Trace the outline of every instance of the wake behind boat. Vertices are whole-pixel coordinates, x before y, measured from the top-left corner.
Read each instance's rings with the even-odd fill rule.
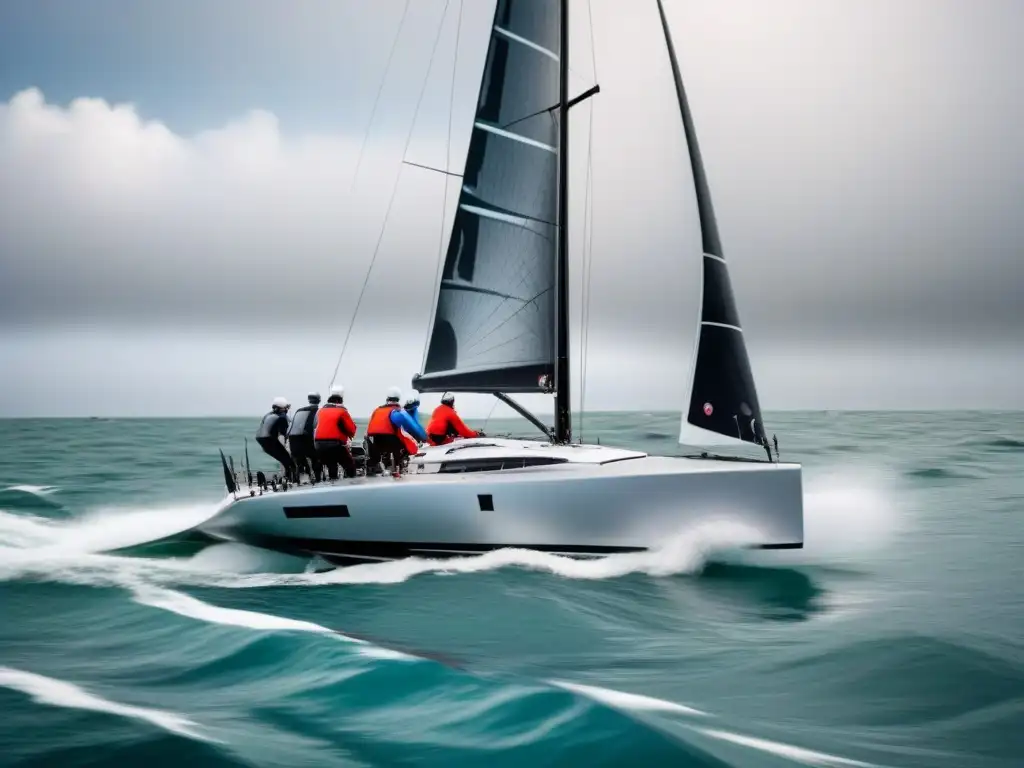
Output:
[[[573,443],[571,435],[568,286],[568,116],[570,108],[599,92],[599,85],[570,100],[568,89],[568,0],[498,0],[466,162],[461,176],[462,187],[439,285],[423,369],[411,382],[420,392],[490,392],[544,432],[543,440],[479,437],[427,448],[411,458],[407,473],[398,478],[362,476],[309,485],[247,481],[245,488],[221,456],[229,496],[201,530],[213,536],[289,552],[316,553],[343,564],[415,556],[460,556],[513,546],[579,557],[648,550],[687,530],[725,522],[742,526],[746,545],[764,548],[801,548],[803,541],[801,467],[774,459],[765,429],[694,129],[665,15],[659,0],[660,19],[691,162],[702,236],[700,320],[679,441],[688,445],[760,446],[767,461],[701,454],[669,457],[605,446]],[[507,393],[542,393],[554,396],[555,424],[551,429]]]

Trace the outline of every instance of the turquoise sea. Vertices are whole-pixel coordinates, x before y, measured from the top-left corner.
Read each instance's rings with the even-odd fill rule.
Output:
[[[224,493],[217,448],[236,454],[259,420],[0,420],[0,766],[898,766],[1013,768],[1024,765],[1024,413],[769,413],[769,430],[778,433],[783,458],[805,463],[806,549],[749,553],[732,548],[727,537],[667,541],[661,551],[580,562],[535,553],[506,551],[455,561],[414,560],[316,572],[315,563],[233,544],[202,544],[180,534],[207,517]],[[588,415],[586,439],[675,454],[676,414]],[[256,449],[251,458],[261,468],[274,466]]]

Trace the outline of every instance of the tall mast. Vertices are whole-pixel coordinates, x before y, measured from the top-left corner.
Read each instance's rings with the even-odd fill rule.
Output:
[[[568,101],[569,71],[569,0],[561,0],[559,61],[560,69],[558,206],[558,240],[556,272],[556,342],[555,381],[556,392],[555,407],[555,441],[567,443],[571,441],[571,429],[569,345],[568,220],[568,183],[569,105]]]

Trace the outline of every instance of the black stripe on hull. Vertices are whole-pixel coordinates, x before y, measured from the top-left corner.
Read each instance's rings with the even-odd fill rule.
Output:
[[[294,554],[316,554],[335,564],[342,565],[363,564],[414,557],[434,559],[445,559],[478,555],[503,549],[523,549],[580,558],[595,558],[615,554],[634,553],[648,551],[645,547],[565,545],[491,544],[444,542],[402,542],[339,540],[271,536],[251,533],[243,534],[235,531],[237,539],[254,546]],[[803,542],[760,545],[753,547],[759,549],[801,549]]]

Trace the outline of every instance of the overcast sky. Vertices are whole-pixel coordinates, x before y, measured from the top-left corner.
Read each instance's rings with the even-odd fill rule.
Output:
[[[310,388],[326,391],[395,190],[381,245],[339,374],[354,411],[368,411],[391,383],[406,389],[421,364],[441,240],[450,225],[456,190],[451,183],[443,228],[445,177],[400,164],[409,161],[461,169],[493,7],[489,0],[410,0],[398,0],[218,1],[37,0],[0,6],[0,415],[258,414],[280,393],[299,403]],[[1018,0],[666,0],[763,408],[1024,408],[1024,214],[1024,97],[1017,46],[1024,8]],[[580,91],[599,81],[603,92],[575,110],[571,127],[573,299],[579,296],[590,121],[594,216],[586,408],[679,408],[694,343],[700,239],[681,125],[654,1],[576,0],[572,6],[572,87]],[[488,413],[490,398],[464,398],[467,412]]]

